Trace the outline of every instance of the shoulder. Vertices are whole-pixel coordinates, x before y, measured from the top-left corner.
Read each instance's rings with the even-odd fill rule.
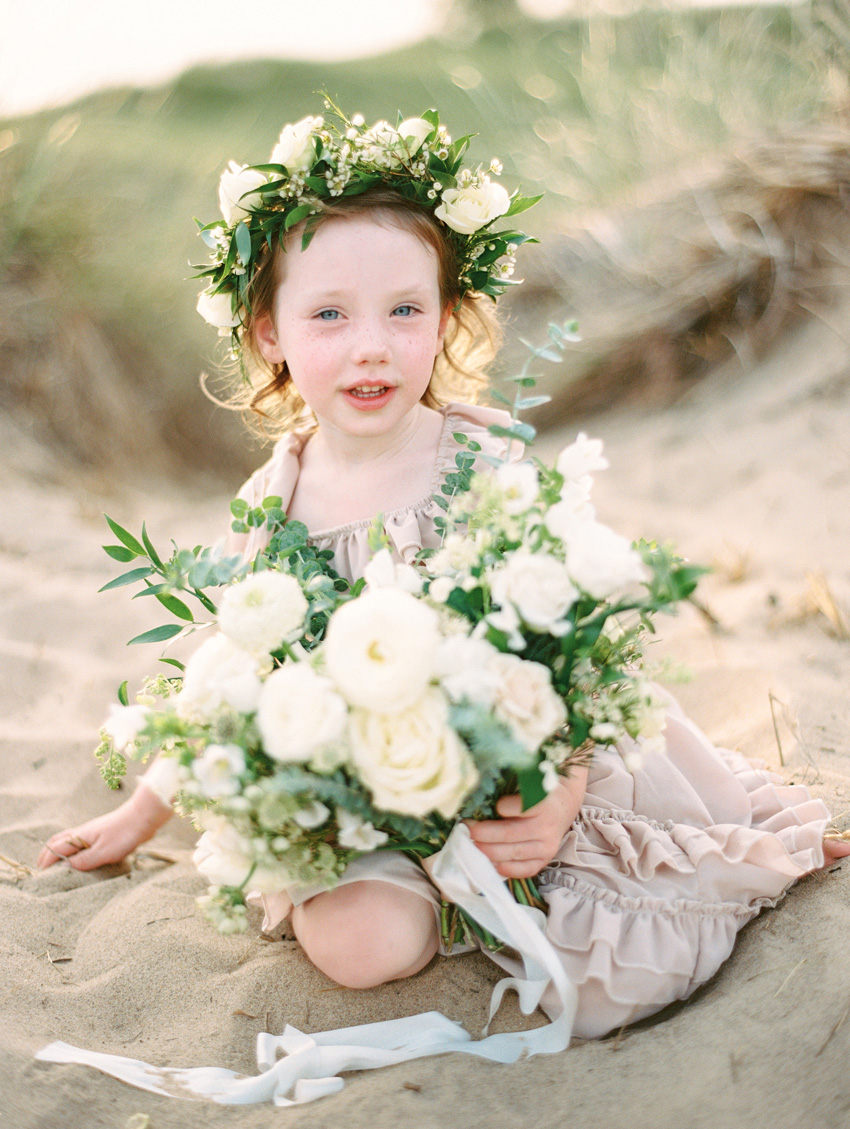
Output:
[[[493,435],[489,430],[491,426],[508,427],[511,423],[510,413],[502,409],[478,405],[451,403],[441,409],[445,422],[440,460],[441,464],[453,464],[455,455],[462,445],[453,438],[457,434],[461,434],[481,445],[481,454],[502,459],[508,450],[508,461],[513,462],[522,459],[525,453],[524,445],[516,440],[510,441],[501,436]]]

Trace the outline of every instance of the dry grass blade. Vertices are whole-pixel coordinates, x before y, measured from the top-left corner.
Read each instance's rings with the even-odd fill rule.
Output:
[[[821,573],[808,573],[806,577],[808,584],[807,599],[816,614],[821,615],[830,625],[831,633],[840,640],[845,641],[850,640],[850,623],[847,616],[838,603],[831,589],[827,578]]]
[[[13,869],[22,875],[31,876],[36,872],[24,864],[18,862],[0,853],[0,861]]]

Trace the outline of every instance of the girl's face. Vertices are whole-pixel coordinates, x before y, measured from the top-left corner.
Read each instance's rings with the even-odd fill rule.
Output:
[[[281,263],[283,280],[278,285],[271,315],[257,318],[255,329],[257,343],[267,362],[280,364],[285,360],[294,385],[323,428],[354,436],[368,437],[389,434],[402,428],[428,388],[436,356],[440,353],[450,310],[441,308],[436,253],[411,232],[361,217],[327,221],[318,229],[306,251],[301,251],[299,236],[292,240]]]

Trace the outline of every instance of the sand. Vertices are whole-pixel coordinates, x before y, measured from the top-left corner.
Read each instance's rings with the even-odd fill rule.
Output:
[[[438,1009],[480,1032],[497,969],[478,955],[437,961],[412,980],[368,992],[340,991],[309,965],[293,940],[269,943],[256,934],[221,938],[197,914],[193,900],[205,887],[191,865],[192,830],[175,820],[128,864],[84,875],[64,866],[33,873],[40,845],[50,833],[121,802],[100,781],[91,753],[99,725],[122,677],[137,678],[155,665],[155,652],[124,647],[124,640],[153,623],[150,604],[96,591],[115,571],[103,552],[102,508],[135,530],[145,515],[155,539],[212,540],[221,527],[228,497],[199,500],[152,487],[146,498],[128,487],[106,493],[67,480],[42,452],[1,427],[6,456],[0,478],[0,652],[3,656],[0,781],[0,925],[5,973],[0,984],[0,1125],[23,1129],[123,1129],[137,1113],[149,1116],[148,1129],[296,1126],[604,1126],[608,1129],[839,1126],[850,1121],[850,1083],[846,1066],[850,1036],[850,864],[840,864],[798,883],[783,902],[745,928],[730,962],[691,1001],[640,1027],[510,1067],[448,1056],[350,1077],[342,1094],[296,1109],[202,1105],[145,1094],[87,1068],[36,1063],[33,1052],[52,1039],[168,1065],[223,1065],[253,1073],[254,1035],[290,1023],[309,1031]],[[850,821],[850,645],[846,637],[850,559],[850,349],[840,331],[821,320],[806,324],[746,377],[735,364],[714,375],[671,409],[608,415],[583,422],[587,432],[604,437],[612,467],[596,484],[600,513],[625,533],[674,539],[685,556],[718,566],[701,593],[708,616],[693,611],[663,622],[659,651],[685,663],[694,677],[673,689],[715,740],[757,756],[827,800],[842,827]],[[511,1004],[500,1019],[501,1030],[523,1021]]]

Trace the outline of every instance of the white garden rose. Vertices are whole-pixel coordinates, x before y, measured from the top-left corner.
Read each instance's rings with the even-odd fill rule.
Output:
[[[216,634],[205,642],[190,658],[185,669],[182,687],[176,699],[178,712],[184,715],[208,715],[226,704],[240,712],[249,713],[256,710],[262,688],[257,660],[222,634]]]
[[[335,813],[338,830],[337,838],[340,846],[347,848],[364,852],[369,852],[384,844],[388,838],[388,833],[375,829],[372,823],[364,820],[359,816],[341,807],[337,807]]]
[[[504,492],[505,498],[503,505],[505,513],[512,515],[523,513],[536,501],[539,490],[539,478],[537,470],[530,462],[500,464],[494,477],[498,485]]]
[[[271,154],[270,163],[283,165],[289,173],[304,172],[311,167],[315,160],[314,131],[322,125],[322,119],[308,116],[296,123],[285,125]]]
[[[233,744],[212,744],[207,747],[201,757],[196,759],[192,765],[192,772],[200,787],[201,794],[208,798],[215,799],[236,795],[239,791],[239,776],[246,769],[245,752],[240,746]]]
[[[252,207],[260,206],[261,198],[253,190],[267,183],[266,175],[230,160],[228,168],[222,173],[219,185],[219,202],[223,218],[229,227],[250,215]]]
[[[411,156],[417,153],[434,129],[432,124],[421,118],[411,118],[403,121],[398,128],[398,135],[405,145],[405,149]]]
[[[435,610],[413,596],[396,588],[383,587],[368,591],[337,609],[330,619],[323,648],[327,673],[350,704],[366,709],[389,713],[405,709],[420,697],[433,676],[436,650],[439,639],[439,620]]]
[[[478,775],[470,754],[448,722],[448,702],[440,690],[431,687],[409,708],[391,713],[380,713],[359,709],[351,712],[349,727],[352,760],[360,778],[372,794],[374,804],[381,809],[421,818],[435,811],[447,819],[456,816],[464,799],[477,782]]]
[[[435,215],[454,231],[467,235],[475,233],[496,218],[506,213],[510,205],[510,196],[500,184],[494,183],[485,177],[480,183],[460,188],[449,188],[442,192],[440,205],[435,209]]]
[[[298,582],[293,576],[272,570],[252,574],[225,590],[219,610],[219,629],[238,646],[252,654],[267,655],[286,642],[292,642],[302,634],[309,604]]]
[[[588,438],[585,432],[580,432],[573,443],[561,451],[556,461],[556,468],[563,476],[565,480],[580,480],[596,471],[608,468],[609,464],[606,458],[602,454],[603,444],[601,440]]]
[[[193,862],[200,873],[211,885],[240,886],[248,879],[249,889],[261,893],[273,893],[285,886],[289,877],[285,868],[278,866],[257,866],[252,873],[253,862],[250,840],[244,837],[223,817],[206,812],[200,814],[200,820],[207,829],[200,838],[193,855]]]
[[[344,732],[347,715],[346,703],[336,691],[331,681],[320,675],[307,662],[288,662],[268,676],[262,688],[257,713],[257,722],[267,754],[281,763],[306,762],[320,746],[339,740]]]
[[[567,715],[564,703],[552,686],[550,670],[541,664],[521,659],[515,655],[499,653],[491,662],[491,668],[499,677],[499,687],[494,707],[496,716],[507,724],[518,741],[530,752],[536,751],[545,740],[566,723]]]
[[[596,600],[604,600],[618,590],[645,579],[646,571],[639,555],[628,540],[604,525],[595,521],[587,521],[567,545],[566,562],[567,570],[577,586]]]
[[[458,702],[463,700],[486,705],[492,704],[499,684],[498,676],[489,666],[492,659],[500,652],[485,639],[459,634],[454,634],[441,639],[437,652],[436,671],[439,682],[451,700]]]
[[[521,549],[507,556],[504,566],[489,573],[493,600],[503,607],[512,603],[525,625],[536,631],[558,633],[568,611],[578,597],[578,592],[562,562],[550,554],[543,552],[534,553]]]
[[[231,294],[227,292],[215,294],[210,290],[204,290],[199,296],[196,307],[197,311],[208,324],[220,329],[232,328],[240,324],[240,318],[232,312]]]
[[[145,705],[123,705],[114,703],[109,706],[109,714],[102,727],[111,738],[116,749],[121,750],[136,739],[146,723],[151,711]]]

